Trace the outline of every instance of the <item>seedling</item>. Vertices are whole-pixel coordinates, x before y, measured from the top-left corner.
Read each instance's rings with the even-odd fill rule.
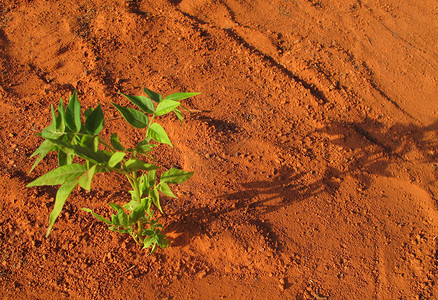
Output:
[[[131,201],[122,206],[114,203],[108,203],[116,212],[107,219],[88,208],[81,208],[107,225],[109,230],[121,233],[128,233],[143,249],[151,247],[151,253],[155,251],[156,247],[166,248],[170,243],[162,232],[163,226],[153,217],[156,209],[163,212],[160,202],[160,193],[169,197],[176,198],[169,185],[182,183],[192,176],[193,172],[188,172],[174,168],[162,172],[160,177],[156,174],[159,166],[155,165],[155,159],[152,154],[158,143],[173,146],[163,127],[159,124],[154,122],[156,117],[165,115],[173,112],[182,123],[183,115],[179,107],[186,108],[181,105],[180,101],[199,94],[200,93],[175,93],[164,98],[159,94],[144,87],[145,96],[134,96],[121,94],[140,109],[134,109],[112,103],[126,121],[133,127],[145,130],[145,138],[132,148],[125,148],[120,142],[117,133],[111,135],[109,142],[99,135],[105,125],[103,112],[100,103],[96,108],[85,110],[84,115],[85,122],[82,124],[81,107],[76,91],[69,98],[69,103],[65,109],[61,98],[56,113],[55,108],[51,106],[52,123],[41,131],[38,135],[45,139],[31,157],[37,157],[30,173],[51,150],[57,152],[58,160],[58,168],[48,172],[27,185],[27,187],[50,185],[60,185],[56,195],[54,207],[49,217],[49,224],[46,235],[48,236],[68,197],[77,185],[89,191],[95,173],[114,172],[125,175],[131,186]]]

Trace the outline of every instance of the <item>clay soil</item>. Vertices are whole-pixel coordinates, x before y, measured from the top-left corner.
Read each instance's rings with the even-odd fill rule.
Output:
[[[70,1],[26,0],[1,0],[0,7],[0,298],[10,299],[437,299],[438,173],[438,5],[436,1],[324,0],[215,0],[78,0]],[[167,130],[175,148],[161,147],[157,150],[164,168],[178,167],[196,172],[192,178],[175,189],[179,199],[163,199],[163,214],[159,217],[172,241],[170,248],[148,255],[126,236],[107,231],[104,225],[79,208],[88,207],[106,216],[110,214],[109,202],[124,204],[129,201],[128,184],[123,178],[99,173],[90,192],[76,189],[70,197],[49,238],[44,238],[57,187],[24,188],[36,177],[56,167],[56,155],[50,155],[29,175],[33,160],[29,158],[42,140],[35,134],[50,123],[50,107],[77,89],[83,109],[102,103],[110,133],[116,130],[124,143],[140,138],[142,133],[130,131],[110,102],[128,104],[118,92],[139,95],[144,86],[166,95],[182,91],[203,93],[188,100],[185,105],[198,111],[186,116],[183,128],[173,116],[158,120]]]

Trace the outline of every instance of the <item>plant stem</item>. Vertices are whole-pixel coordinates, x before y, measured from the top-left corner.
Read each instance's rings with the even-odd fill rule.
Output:
[[[137,172],[135,171],[133,172],[132,173],[132,186],[134,190],[137,203],[140,204],[141,202],[141,195],[140,186],[138,181]],[[139,238],[141,242],[143,242],[142,231],[143,229],[141,219],[137,221],[138,229],[138,238]]]
[[[138,237],[143,244],[144,239],[142,235],[143,225],[142,227],[141,218],[138,222]]]
[[[135,234],[131,234],[131,235],[135,241],[138,245],[142,245],[141,244],[137,239],[137,236]]]
[[[149,129],[151,125],[152,124],[155,117],[155,114],[153,114],[149,121],[149,122],[146,133],[146,137],[150,136],[149,135]]]
[[[132,186],[134,190],[137,203],[140,203],[141,201],[141,195],[140,188],[138,180],[137,173],[135,170],[133,173],[132,171],[132,180],[133,186]]]
[[[130,174],[125,174],[125,175],[127,178],[129,182],[135,191],[133,180],[130,176]]]

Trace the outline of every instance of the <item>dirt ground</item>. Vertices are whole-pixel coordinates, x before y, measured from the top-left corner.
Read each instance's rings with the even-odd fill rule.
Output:
[[[0,11],[0,295],[6,299],[437,299],[438,227],[438,1],[326,0],[214,0],[76,0],[72,1],[36,0],[1,0]],[[139,95],[144,86],[166,95],[179,91],[203,93],[188,100],[186,106],[200,111],[187,116],[183,128],[173,116],[159,121],[167,130],[175,148],[160,147],[161,161],[166,168],[177,166],[196,174],[177,188],[178,200],[164,199],[164,214],[160,219],[172,240],[171,247],[149,256],[125,236],[114,233],[79,208],[87,206],[106,216],[111,213],[107,202],[126,203],[128,183],[118,177],[98,175],[91,192],[75,189],[47,240],[44,236],[57,187],[24,188],[30,181],[56,166],[56,156],[50,156],[29,175],[33,160],[29,158],[42,140],[34,134],[50,123],[49,107],[77,89],[83,108],[94,107],[100,102],[108,119],[118,115],[109,102],[127,103],[117,92]],[[106,124],[127,142],[131,134],[124,122],[115,120]]]

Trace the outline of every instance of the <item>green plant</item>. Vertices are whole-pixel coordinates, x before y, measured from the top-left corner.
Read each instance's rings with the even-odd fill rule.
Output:
[[[125,148],[120,142],[117,133],[112,134],[108,142],[99,134],[105,125],[103,112],[100,103],[96,108],[85,110],[84,115],[85,122],[82,124],[81,108],[76,91],[69,98],[69,102],[65,109],[61,98],[56,114],[55,107],[51,106],[52,123],[38,135],[45,139],[31,157],[38,156],[30,171],[31,172],[51,150],[57,152],[59,167],[45,174],[28,184],[27,187],[50,185],[60,185],[56,195],[54,207],[49,217],[49,224],[46,236],[48,236],[68,197],[77,185],[89,191],[95,173],[114,172],[125,175],[131,186],[131,201],[122,206],[114,203],[108,204],[116,211],[109,220],[87,208],[82,209],[106,224],[111,231],[130,234],[136,242],[146,248],[152,247],[151,252],[155,250],[157,245],[163,248],[168,247],[168,241],[161,231],[163,227],[154,217],[154,207],[162,212],[162,208],[160,204],[160,193],[170,197],[175,197],[168,184],[180,184],[192,176],[193,172],[187,172],[174,168],[162,172],[160,177],[157,173],[158,167],[152,154],[157,142],[169,145],[173,147],[166,132],[160,124],[154,122],[156,117],[173,112],[182,123],[183,115],[179,107],[184,107],[178,102],[200,93],[176,93],[165,97],[144,87],[145,96],[134,96],[121,94],[141,110],[134,109],[111,103],[131,126],[141,129],[146,129],[145,138],[138,143],[132,148]]]

